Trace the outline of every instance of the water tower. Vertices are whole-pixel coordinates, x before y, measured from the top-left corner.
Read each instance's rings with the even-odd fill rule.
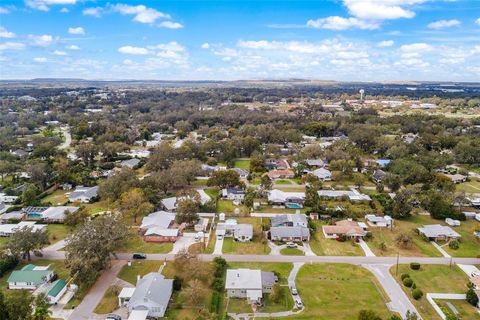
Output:
[[[360,95],[360,98],[363,102],[363,98],[365,91],[364,89],[360,89],[359,91]]]

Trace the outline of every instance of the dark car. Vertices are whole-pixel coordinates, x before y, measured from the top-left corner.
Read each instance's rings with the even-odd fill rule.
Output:
[[[122,320],[121,316],[114,314],[108,314],[105,319],[108,320]]]
[[[133,259],[146,259],[147,257],[147,255],[142,253],[134,253],[133,255]]]

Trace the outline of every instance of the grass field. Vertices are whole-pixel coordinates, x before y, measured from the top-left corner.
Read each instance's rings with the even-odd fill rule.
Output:
[[[240,160],[236,160],[233,167],[242,169],[246,170],[249,170],[250,166],[250,160],[244,159]]]
[[[425,297],[426,293],[465,293],[467,289],[468,277],[458,266],[436,265],[422,265],[420,270],[416,271],[410,269],[409,265],[400,265],[398,275],[395,275],[396,268],[394,266],[390,270],[419,312],[424,319],[438,320],[441,319]],[[424,295],[420,300],[416,300],[411,297],[411,289],[403,286],[400,277],[402,273],[408,273],[418,288],[422,290]]]
[[[61,224],[49,224],[47,227],[48,232],[49,236],[49,240],[52,244],[59,241],[64,239],[68,236],[69,232],[69,227],[65,225]]]
[[[326,239],[322,231],[322,223],[318,221],[315,221],[317,227],[317,231],[311,238],[309,243],[312,250],[316,255],[339,256],[363,256],[364,254],[360,246],[356,244],[351,241],[340,242],[333,239]]]
[[[365,309],[375,310],[383,319],[387,319],[392,313],[387,309],[385,295],[373,275],[362,267],[344,264],[305,264],[300,270],[297,276],[296,283],[299,293],[302,298],[305,308],[304,312],[300,314],[289,318],[290,319],[346,320],[357,319],[360,310]]]
[[[302,256],[306,254],[303,251],[296,248],[285,248],[280,250],[280,254],[284,255],[295,256]]]
[[[161,261],[146,260],[142,261],[132,261],[131,266],[125,265],[118,274],[118,278],[128,282],[135,286],[136,283],[137,275],[143,276],[151,272],[158,272],[159,268],[164,263]]]
[[[118,252],[124,252],[131,253],[135,252],[146,253],[169,253],[173,248],[173,243],[150,243],[144,242],[140,236],[136,234],[136,230],[137,229],[133,228],[127,240],[125,240],[123,244],[118,248]]]
[[[480,319],[480,314],[476,308],[468,303],[467,301],[463,300],[435,300],[436,303],[444,310],[446,310],[450,312],[450,314],[453,314],[447,303],[449,303],[454,306],[454,308],[458,311],[460,319],[471,320],[478,319],[476,320]]]
[[[118,295],[120,292],[122,288],[117,286],[110,286],[107,290],[102,299],[93,311],[97,314],[106,314],[111,313],[118,308]]]
[[[242,205],[239,206],[235,206],[232,201],[228,200],[220,199],[217,203],[217,213],[220,213],[233,214],[235,210],[235,208],[239,208],[241,214],[245,214],[250,212],[248,208],[246,206]]]
[[[476,193],[480,193],[480,182],[477,180],[473,178],[470,179],[472,180],[462,183],[454,185],[457,192]]]
[[[448,245],[443,246],[443,249],[448,252],[451,256],[458,257],[480,257],[480,239],[473,235],[475,230],[480,230],[480,222],[473,220],[469,220],[465,221],[462,221],[460,226],[455,227],[454,230],[463,236],[460,239],[460,245],[459,249],[455,250],[451,249]]]
[[[269,219],[268,218],[264,219],[245,217],[236,218],[238,224],[253,224],[253,231],[254,235],[252,241],[243,243],[234,241],[233,238],[225,238],[223,243],[222,252],[226,254],[265,254],[269,254],[271,250],[264,240],[262,244],[263,236],[261,225],[263,219],[263,223],[268,223]]]
[[[276,185],[288,185],[292,184],[292,181],[291,181],[287,179],[277,179],[279,180],[275,180],[274,183]]]
[[[61,205],[65,204],[68,200],[67,195],[66,197],[67,190],[58,189],[51,194],[43,198],[41,201],[44,204],[50,203],[55,206],[57,205]]]
[[[433,256],[431,257],[441,256],[437,249],[415,232],[415,229],[425,224],[436,224],[441,223],[437,220],[435,220],[428,216],[414,215],[407,220],[395,220],[393,230],[386,228],[369,227],[369,231],[374,235],[372,239],[368,240],[368,244],[371,250],[378,256],[394,256],[398,253],[402,256]],[[395,241],[396,237],[401,234],[406,234],[411,235],[413,242],[410,248],[402,248],[397,245]],[[380,248],[382,243],[385,245],[383,250]]]

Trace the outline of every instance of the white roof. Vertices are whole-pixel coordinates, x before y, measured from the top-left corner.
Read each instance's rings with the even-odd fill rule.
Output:
[[[304,199],[305,197],[305,192],[286,192],[281,190],[275,189],[274,189],[269,192],[268,197],[268,201],[273,202],[277,201],[281,202],[285,201],[290,198],[297,198]]]
[[[135,287],[125,287],[124,289],[123,287],[118,297],[121,298],[131,298],[135,290]]]
[[[227,271],[225,289],[235,289],[262,290],[262,281],[261,270],[243,269],[228,269]]]
[[[24,227],[29,227],[33,228],[34,231],[38,230],[42,230],[46,228],[48,226],[46,225],[38,224],[37,225],[35,221],[23,221],[16,224],[0,224],[0,234],[11,234],[15,232],[15,231]]]
[[[158,227],[167,229],[173,221],[175,220],[175,214],[173,213],[168,212],[164,211],[158,211],[150,214],[144,217],[141,224],[140,228],[146,229],[147,228]]]
[[[166,236],[178,236],[179,230],[177,229],[168,229],[157,227],[152,227],[154,228],[150,228],[145,232],[145,236],[153,235]]]
[[[330,171],[324,168],[320,168],[313,171],[313,175],[318,176],[316,177],[323,178],[330,177],[332,175]]]
[[[422,227],[418,228],[419,231],[427,237],[429,238],[433,238],[441,236],[445,236],[454,238],[458,238],[462,236],[449,227],[440,225],[438,224],[434,224],[432,225],[425,225]]]
[[[351,190],[319,190],[318,193],[320,197],[330,197],[335,198],[339,197],[346,196],[351,200],[364,200],[371,201],[371,199],[368,195],[358,192],[358,190],[353,189]]]
[[[149,315],[149,310],[132,310],[129,317],[128,316],[128,320],[143,320],[147,319],[148,313]]]

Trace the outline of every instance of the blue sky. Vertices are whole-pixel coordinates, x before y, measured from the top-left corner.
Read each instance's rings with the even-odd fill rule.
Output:
[[[232,0],[209,1],[193,0],[98,1],[92,0],[0,0],[0,79],[26,79],[40,77],[67,77],[91,79],[161,79],[184,80],[216,79],[220,80],[301,78],[356,81],[424,80],[480,81],[480,1],[475,0],[255,0],[236,1]]]

